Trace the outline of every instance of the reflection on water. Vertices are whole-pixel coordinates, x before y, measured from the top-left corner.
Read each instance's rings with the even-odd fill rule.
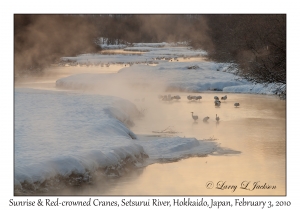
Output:
[[[58,66],[45,69],[43,75],[37,77],[33,77],[19,78],[15,83],[15,87],[22,88],[29,88],[49,90],[54,90],[58,91],[61,89],[56,88],[56,81],[61,78],[67,77],[71,75],[87,73],[90,74],[101,74],[106,73],[104,74],[116,73],[121,69],[129,66],[125,64],[113,64],[115,65],[103,66],[76,66],[60,67]]]
[[[242,152],[240,154],[230,155],[210,155],[206,157],[186,159],[175,163],[163,164],[154,164],[146,168],[141,176],[129,183],[122,183],[106,194],[123,195],[285,195],[286,165],[286,124],[285,101],[280,100],[275,97],[269,96],[241,94],[228,94],[228,99],[218,108],[214,107],[213,97],[217,93],[203,93],[200,102],[189,102],[185,100],[187,95],[181,95],[182,101],[174,103],[161,101],[150,103],[153,108],[147,107],[147,116],[132,129],[136,133],[149,133],[153,130],[158,130],[171,125],[179,132],[179,136],[194,137],[199,139],[216,138],[222,147]],[[215,187],[225,188],[227,185],[236,185],[237,189],[233,192],[227,189],[219,189]],[[194,123],[190,113],[192,110],[199,118],[198,123]],[[210,181],[214,183],[214,188],[206,189],[206,183]],[[211,117],[206,124],[201,120],[206,116]],[[248,189],[240,189],[241,185],[245,185],[248,182]],[[221,117],[219,124],[215,119],[215,114]],[[241,104],[239,108],[234,108],[235,101]],[[256,189],[260,188],[266,188],[268,187],[277,189]]]
[[[202,56],[198,56],[200,57],[181,57],[177,58],[177,61],[182,62],[198,62],[196,61],[200,62],[208,60],[204,57]]]
[[[131,50],[130,52],[128,49],[128,51],[121,49],[105,49],[107,50],[102,50],[101,53],[102,54],[110,55],[121,54],[136,55],[143,54],[146,52],[140,51],[135,51]]]

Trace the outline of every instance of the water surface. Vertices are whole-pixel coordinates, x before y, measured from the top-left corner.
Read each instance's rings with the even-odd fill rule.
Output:
[[[205,157],[194,157],[171,163],[155,164],[129,172],[126,176],[116,179],[99,179],[91,185],[55,192],[50,194],[69,195],[286,195],[286,106],[285,101],[280,100],[276,97],[263,95],[237,94],[218,92],[192,93],[182,93],[146,92],[136,89],[130,93],[123,94],[121,91],[117,94],[108,90],[98,93],[118,96],[132,101],[146,115],[142,119],[135,121],[135,126],[130,129],[140,137],[137,141],[142,141],[144,136],[156,135],[160,132],[168,128],[176,133],[160,133],[166,136],[194,137],[198,139],[210,139],[220,144],[223,149]],[[32,78],[18,82],[14,87],[21,87],[54,90],[58,90],[54,84],[57,79],[78,73],[116,73],[125,65],[111,65],[107,67],[91,67],[87,68],[77,67],[54,67],[44,77],[35,79]],[[158,99],[159,94],[181,95],[181,99],[168,102]],[[227,93],[228,99],[222,102],[220,107],[214,107],[214,95],[221,97]],[[187,95],[200,95],[204,98],[199,101],[191,101],[187,100]],[[273,189],[257,189],[252,190],[255,183],[260,186],[268,186]],[[195,123],[192,117],[191,111],[200,118]],[[201,120],[207,116],[211,117],[206,124]],[[239,102],[241,107],[234,107],[234,102]],[[215,121],[216,113],[220,118],[219,122]],[[248,189],[241,189],[242,186]]]
[[[144,118],[136,122],[132,130],[139,135],[139,141],[143,141],[143,136],[157,136],[157,132],[164,131],[167,127],[176,134],[162,133],[166,136],[194,137],[198,139],[210,139],[219,143],[222,149],[213,154],[203,157],[193,157],[171,163],[157,163],[131,172],[127,175],[117,179],[99,180],[91,186],[86,186],[76,190],[67,190],[58,194],[99,195],[220,195],[286,195],[286,121],[285,102],[273,96],[227,93],[228,98],[217,109],[214,105],[213,98],[217,94],[220,98],[224,93],[217,93],[196,93],[204,98],[196,102],[188,101],[186,97],[189,93],[175,93],[181,96],[181,100],[169,102],[162,101],[155,97],[149,97],[142,101],[135,102],[137,106],[146,110]],[[191,116],[192,111],[200,118],[195,123]],[[201,120],[206,116],[210,116],[207,124]],[[234,108],[234,102],[240,102],[240,107]],[[217,123],[215,119],[217,113],[221,120]]]
[[[221,97],[225,93],[203,93],[201,102],[189,102],[186,98],[187,94],[180,94],[183,100],[176,102],[159,102],[151,107],[147,107],[146,117],[133,128],[134,133],[149,134],[153,131],[162,130],[168,126],[172,126],[173,130],[178,131],[176,135],[201,139],[215,139],[223,147],[234,151],[223,155],[221,150],[218,154],[204,157],[191,158],[168,164],[154,164],[145,168],[140,176],[133,180],[126,180],[107,193],[117,195],[285,195],[286,191],[286,121],[285,102],[273,96],[242,94],[228,94],[228,99],[218,108],[214,107],[213,98],[215,94]],[[194,123],[190,111],[199,116],[199,120]],[[276,189],[256,189],[265,184]],[[206,116],[210,116],[207,124],[201,120]],[[236,101],[242,104],[237,109],[233,106]],[[215,119],[215,113],[221,117],[218,124]],[[210,189],[211,185],[207,186],[209,181],[215,185]]]

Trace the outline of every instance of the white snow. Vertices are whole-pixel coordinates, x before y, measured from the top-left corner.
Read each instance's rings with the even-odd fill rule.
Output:
[[[129,54],[118,54],[113,55],[101,54],[83,54],[76,57],[65,57],[61,59],[64,60],[76,61],[79,63],[87,63],[85,62],[94,63],[98,62],[103,63],[111,63],[122,62],[126,63],[133,62],[139,62],[154,61],[155,58],[160,57],[170,58],[179,57],[191,57],[202,56],[208,54],[202,50],[191,50],[187,47],[174,47],[170,46],[162,47],[157,47],[145,46],[143,47],[127,47],[123,49],[123,52],[128,52]],[[138,54],[130,54],[132,50],[134,53],[139,51],[144,53]],[[160,60],[160,62],[168,62],[168,60]]]
[[[60,79],[56,83],[57,87],[62,87],[70,89],[93,88],[101,88],[106,87],[110,84],[118,84],[121,82],[129,84],[134,84],[142,82],[149,86],[155,86],[159,85],[163,88],[164,86],[164,91],[171,89],[186,91],[195,91],[195,92],[211,90],[223,90],[223,88],[230,86],[237,86],[246,84],[250,84],[246,81],[236,81],[234,74],[218,71],[215,70],[219,67],[215,63],[209,62],[204,62],[200,65],[198,62],[186,63],[188,62],[173,63],[169,62],[167,63],[162,63],[156,66],[139,65],[135,65],[121,69],[118,74],[100,74],[96,75],[90,74],[73,75],[69,77]],[[189,66],[193,66],[198,65],[199,69],[188,69]]]
[[[143,53],[138,55],[134,54],[129,55],[123,54],[108,55],[90,54],[86,54],[75,57],[66,57],[62,59],[82,63],[123,63],[136,63],[133,65],[127,66],[120,70],[118,74],[108,75],[101,74],[97,75],[86,74],[76,75],[61,79],[57,81],[57,87],[61,87],[71,89],[88,89],[107,87],[108,80],[110,84],[124,82],[134,84],[138,83],[142,81],[148,85],[163,88],[163,91],[175,90],[195,92],[216,90],[225,92],[244,93],[274,94],[276,89],[283,84],[271,84],[267,85],[258,84],[254,84],[235,75],[229,70],[230,64],[211,62],[203,59],[207,52],[200,50],[192,50],[186,46],[177,47],[173,44],[161,43],[140,43],[130,47],[123,48],[126,51],[143,51]],[[155,62],[158,65],[150,65]]]
[[[143,141],[140,142],[147,154],[149,154],[150,161],[155,162],[163,160],[169,161],[174,160],[181,159],[186,157],[200,155],[204,155],[209,154],[215,151],[218,145],[210,141],[203,141],[205,140],[200,141],[194,138],[182,138],[178,137],[160,138],[155,139],[151,138],[143,137]]]
[[[230,86],[223,88],[224,93],[225,92],[242,93],[246,93],[263,94],[269,94],[271,95],[275,93],[277,88],[278,88],[281,86],[283,86],[283,84],[248,84],[248,85]]]
[[[88,171],[93,172],[100,168],[104,168],[108,166],[118,167],[122,167],[122,163],[126,158],[130,158],[135,165],[139,166],[159,161],[163,159],[173,160],[194,155],[205,155],[211,153],[215,150],[216,144],[212,142],[200,141],[194,138],[182,138],[178,137],[170,138],[162,138],[151,141],[141,137],[137,137],[125,124],[131,125],[140,114],[135,105],[126,100],[111,96],[106,96],[87,94],[79,94],[66,92],[48,91],[15,88],[15,182],[16,187],[26,180],[28,183],[41,182],[59,175],[64,176],[68,176],[73,173],[84,174]],[[146,153],[150,158],[145,163],[143,158],[137,159]]]
[[[126,47],[128,45],[123,44],[113,45],[104,44],[99,45],[103,48],[101,49],[121,49]]]
[[[132,132],[122,123],[116,119],[131,121],[140,114],[135,106],[129,102],[114,97],[106,96],[84,95],[46,91],[23,90],[15,89],[15,179],[19,182],[26,180],[31,182],[42,181],[54,175],[69,175],[73,170],[82,173],[86,170],[90,170],[111,165],[116,165],[124,158],[124,154],[122,150],[126,149],[126,154],[132,157],[143,152],[143,148],[137,144],[132,139]]]

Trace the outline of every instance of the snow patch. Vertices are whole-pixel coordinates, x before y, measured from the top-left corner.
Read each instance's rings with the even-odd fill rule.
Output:
[[[66,185],[78,185],[84,182],[89,182],[95,173],[100,173],[105,176],[121,176],[130,167],[139,167],[156,162],[167,161],[173,161],[192,156],[202,156],[214,152],[217,145],[212,142],[200,141],[194,138],[183,138],[179,137],[163,138],[148,140],[134,134],[129,128],[141,114],[135,105],[128,101],[117,97],[97,95],[27,89],[21,89],[15,88],[15,163],[14,176],[16,193],[33,192],[62,187]]]

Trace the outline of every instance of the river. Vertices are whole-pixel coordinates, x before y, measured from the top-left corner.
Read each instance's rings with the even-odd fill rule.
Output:
[[[158,99],[159,92],[152,92],[147,94],[143,101],[138,100],[134,102],[138,108],[145,110],[145,117],[135,122],[131,130],[141,138],[157,138],[157,132],[162,131],[168,128],[177,133],[171,135],[186,137],[194,137],[198,139],[210,139],[218,143],[223,149],[204,157],[193,157],[171,163],[155,164],[133,171],[121,178],[107,180],[104,184],[102,179],[92,185],[84,186],[75,190],[74,188],[54,193],[61,195],[164,195],[286,195],[286,102],[273,96],[248,94],[238,94],[219,92],[185,93],[181,92],[171,92],[172,95],[181,95],[181,100],[169,102]],[[49,90],[59,90],[54,86],[57,79],[74,73],[68,71],[68,67],[57,67],[45,77],[34,80],[30,79],[16,83],[15,87],[33,88]],[[109,67],[102,67],[100,71],[90,66],[88,73],[116,73],[123,65]],[[227,100],[222,102],[220,107],[214,107],[214,96],[222,96],[226,94],[228,96]],[[187,95],[201,95],[202,99],[198,101],[191,101],[187,100]],[[191,112],[199,116],[198,120],[194,122]],[[207,123],[201,121],[206,116],[210,117]],[[234,106],[234,102],[240,102],[239,108]],[[215,121],[216,113],[220,118],[219,122]],[[81,72],[82,68],[77,67],[76,73]],[[56,73],[63,69],[64,73],[58,74]],[[127,98],[133,100],[128,94]]]
[[[286,195],[286,123],[285,102],[273,96],[227,93],[228,98],[218,109],[213,106],[213,95],[222,95],[218,93],[201,93],[203,99],[199,102],[190,102],[186,99],[187,93],[181,93],[183,101],[171,103],[159,101],[153,102],[145,101],[154,108],[144,105],[147,109],[146,117],[136,123],[132,130],[142,138],[146,136],[150,137],[155,135],[154,131],[162,131],[169,126],[178,136],[187,137],[195,137],[199,139],[211,139],[219,143],[224,150],[205,157],[194,157],[171,163],[153,164],[142,169],[137,170],[117,180],[115,179],[109,181],[109,187],[103,187],[103,179],[94,186],[88,186],[76,191],[80,195],[159,195]],[[199,116],[198,122],[194,123],[190,111],[192,111]],[[204,116],[211,116],[207,124],[202,121]],[[215,119],[215,113],[221,117],[218,124]],[[240,107],[234,108],[234,102],[240,102]],[[75,192],[66,190],[65,194],[72,194]]]

